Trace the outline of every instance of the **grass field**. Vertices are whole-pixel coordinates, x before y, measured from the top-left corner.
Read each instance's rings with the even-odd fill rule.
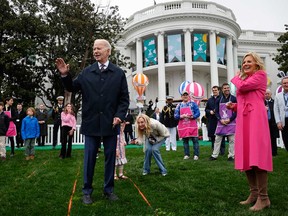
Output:
[[[45,215],[50,216],[79,215],[83,216],[94,215],[106,216],[115,215],[119,216],[158,215],[180,216],[193,215],[277,215],[288,215],[288,154],[284,149],[279,149],[279,155],[273,158],[274,166],[274,172],[269,174],[269,194],[271,202],[271,208],[258,213],[249,212],[249,206],[240,206],[239,202],[247,197],[249,192],[245,174],[234,170],[234,164],[227,161],[227,156],[219,156],[218,161],[208,161],[211,151],[209,144],[201,141],[200,152],[200,157],[199,161],[183,160],[183,147],[179,146],[176,152],[166,152],[164,146],[161,150],[163,159],[169,174],[163,178],[160,174],[154,160],[152,158],[151,174],[142,177],[143,154],[142,147],[128,146],[126,152],[128,163],[123,170],[129,179],[115,181],[115,193],[121,199],[112,203],[102,197],[104,164],[102,152],[96,166],[94,180],[94,191],[92,198],[96,201],[91,205],[82,205],[83,161],[83,151],[82,146],[74,146],[72,153],[72,158],[62,160],[58,158],[59,150],[51,150],[51,146],[42,148],[36,146],[36,158],[32,161],[25,161],[23,150],[17,150],[15,156],[0,163],[0,216],[7,216]],[[191,146],[190,151],[193,151]]]

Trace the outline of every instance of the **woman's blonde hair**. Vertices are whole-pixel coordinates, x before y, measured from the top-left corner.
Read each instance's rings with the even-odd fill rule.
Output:
[[[246,57],[251,56],[255,61],[257,66],[257,70],[265,70],[264,62],[263,61],[257,53],[253,52],[249,52],[245,54],[242,60],[241,67],[240,77],[241,79],[245,79],[248,75],[244,73],[243,64],[244,60]]]
[[[150,134],[152,131],[150,123],[150,119],[147,115],[143,114],[139,114],[136,119],[136,129],[139,137],[143,137],[143,135],[148,136],[150,136]],[[138,126],[138,121],[141,117],[144,120],[145,124],[145,128],[144,130],[140,130]]]

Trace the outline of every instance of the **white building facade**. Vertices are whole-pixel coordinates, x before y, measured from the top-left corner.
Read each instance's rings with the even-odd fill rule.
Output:
[[[264,61],[269,80],[268,86],[274,93],[278,86],[277,81],[278,64],[273,61],[273,57],[277,54],[277,50],[282,45],[276,40],[283,32],[268,32],[248,30],[242,30],[236,21],[236,17],[230,9],[216,3],[212,2],[188,0],[182,0],[157,4],[134,13],[128,20],[121,40],[116,46],[122,54],[129,57],[131,62],[136,66],[132,70],[127,69],[127,76],[132,101],[136,99],[137,94],[132,85],[132,76],[136,73],[144,73],[150,80],[145,92],[146,100],[154,100],[157,96],[159,101],[158,107],[165,106],[165,95],[173,95],[176,99],[180,99],[178,88],[183,81],[196,81],[204,87],[205,93],[205,98],[209,98],[211,93],[211,87],[215,85],[221,85],[225,82],[229,83],[234,74],[239,70],[242,58],[244,54],[250,51],[257,52]]]

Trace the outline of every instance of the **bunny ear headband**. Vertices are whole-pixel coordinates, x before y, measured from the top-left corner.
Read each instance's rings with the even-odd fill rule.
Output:
[[[281,80],[285,78],[288,78],[288,73],[287,72],[279,71],[277,75],[280,79],[281,77]]]

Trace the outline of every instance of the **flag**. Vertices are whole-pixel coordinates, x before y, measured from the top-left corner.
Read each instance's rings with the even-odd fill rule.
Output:
[[[206,62],[206,58],[207,44],[207,35],[209,34],[194,34],[194,50],[193,54],[194,58],[194,61],[202,61]]]
[[[150,38],[145,40],[144,41],[144,48],[145,64],[146,68],[147,66],[156,65],[157,63],[157,58],[155,42],[155,38],[153,37]]]
[[[217,56],[217,63],[219,64],[223,64],[224,66],[224,62],[225,48],[225,40],[226,42],[225,38],[217,36],[216,40]]]
[[[167,36],[168,46],[168,61],[171,62],[182,62],[182,53],[181,44],[182,46],[181,39],[181,34],[178,34],[174,35],[169,35]]]

